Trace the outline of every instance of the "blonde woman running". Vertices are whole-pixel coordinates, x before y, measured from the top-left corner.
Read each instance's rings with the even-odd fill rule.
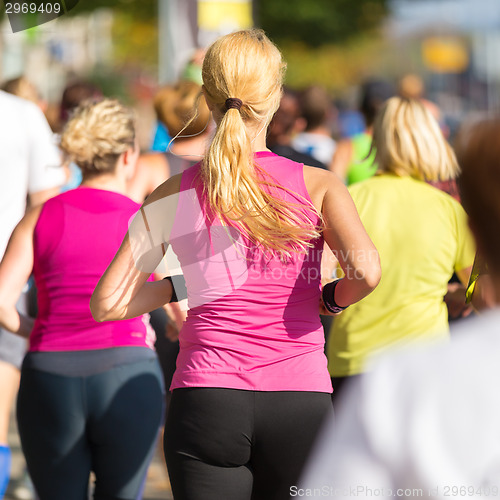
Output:
[[[203,64],[203,93],[217,125],[216,133],[202,162],[163,183],[149,198],[131,226],[122,246],[95,291],[90,305],[95,317],[103,321],[137,316],[170,300],[173,292],[171,281],[145,283],[169,243],[179,258],[186,281],[190,311],[180,334],[180,352],[171,388],[173,392],[166,428],[165,453],[175,499],[288,499],[321,424],[331,410],[331,386],[323,350],[324,339],[318,312],[320,300],[320,263],[324,240],[338,255],[348,277],[324,289],[322,298],[330,311],[338,311],[368,295],[377,285],[380,275],[378,256],[359,219],[353,203],[341,181],[330,172],[304,166],[271,153],[265,146],[265,130],[279,105],[284,67],[279,51],[260,30],[247,30],[221,37],[209,48]]]

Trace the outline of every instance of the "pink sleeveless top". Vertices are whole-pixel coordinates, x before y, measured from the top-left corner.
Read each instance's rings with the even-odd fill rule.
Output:
[[[142,317],[123,321],[97,323],[93,320],[89,306],[90,298],[98,281],[116,253],[127,230],[129,220],[139,208],[138,204],[118,193],[85,187],[80,187],[55,197],[44,204],[34,231],[34,276],[38,291],[38,314],[29,342],[31,351],[67,351],[100,349],[122,346],[146,346],[146,325]]]
[[[236,230],[211,221],[204,209],[202,187],[199,179],[200,163],[183,172],[175,220],[170,235],[170,243],[181,264],[187,285],[189,314],[180,334],[180,350],[171,389],[190,387],[212,387],[264,391],[304,391],[331,392],[332,388],[324,352],[324,336],[319,317],[320,285],[320,268],[323,238],[315,240],[307,255],[295,254],[290,262],[284,263],[277,258],[266,258],[258,248]],[[305,204],[310,198],[305,185],[302,165],[268,152],[258,152],[255,157],[258,164],[276,183],[288,189],[275,191],[285,200],[302,205],[315,223],[320,221]]]

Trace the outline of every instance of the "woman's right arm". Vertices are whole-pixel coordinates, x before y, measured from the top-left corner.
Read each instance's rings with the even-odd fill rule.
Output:
[[[28,280],[33,268],[33,234],[42,206],[37,206],[26,213],[25,217],[21,220],[14,230],[10,239],[5,253],[0,265],[0,327],[24,337],[29,337],[35,321],[28,316],[21,314],[17,311],[16,304]]]
[[[312,167],[304,167],[304,175],[307,189],[316,208],[321,211],[324,221],[324,228],[323,233],[324,239],[338,260],[345,276],[335,289],[335,302],[340,306],[347,306],[360,300],[373,291],[380,281],[381,273],[379,256],[360,219],[353,201],[347,189],[341,180],[335,174]]]
[[[169,233],[175,217],[181,175],[177,175],[166,181],[151,194],[131,222],[127,233],[113,260],[99,281],[90,301],[90,308],[95,321],[109,321],[133,318],[149,312],[171,301],[173,290],[171,282],[167,280],[147,282],[148,278],[155,270],[166,252]]]

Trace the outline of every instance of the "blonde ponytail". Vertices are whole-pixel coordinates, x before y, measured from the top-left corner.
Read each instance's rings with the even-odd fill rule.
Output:
[[[209,203],[219,214],[228,215],[233,212],[232,216],[236,219],[245,214],[238,214],[246,203],[244,198],[248,200],[250,193],[245,196],[245,180],[253,178],[253,168],[251,160],[252,154],[251,142],[238,109],[228,109],[218,126],[205,158],[203,172],[205,177]],[[239,185],[243,179],[243,190],[239,190]]]
[[[315,215],[321,217],[310,202],[304,199],[302,203],[292,203],[284,200],[282,194],[286,189],[280,186],[254,162],[249,129],[265,129],[279,106],[282,82],[285,67],[279,51],[270,41],[261,30],[247,30],[230,34],[217,40],[208,50],[203,65],[204,92],[221,117],[215,135],[202,164],[202,177],[208,204],[216,216],[236,227],[251,240],[272,254],[287,258],[294,252],[306,252],[312,241],[321,234],[313,219]],[[241,99],[241,107],[226,108],[227,99]]]

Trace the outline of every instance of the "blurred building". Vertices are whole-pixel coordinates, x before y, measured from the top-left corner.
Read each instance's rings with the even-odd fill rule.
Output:
[[[57,99],[68,77],[89,74],[97,67],[113,68],[117,63],[113,45],[118,26],[123,19],[111,9],[100,8],[90,13],[61,17],[37,27],[13,33],[8,20],[5,16],[0,25],[0,82],[23,74],[39,88],[44,98],[50,101]],[[149,32],[143,23],[140,41],[146,37],[158,46],[158,83],[172,82],[177,79],[197,48],[208,46],[219,36],[238,29],[248,28],[253,25],[253,0],[157,0],[158,19],[152,18]],[[130,33],[130,40],[136,40],[138,34]],[[121,57],[124,47],[119,47]],[[129,51],[133,50],[131,46],[127,45]]]
[[[427,75],[428,90],[439,104],[446,108],[460,107],[474,109],[498,110],[500,106],[500,20],[500,0],[390,0],[392,14],[387,24],[388,35],[398,41],[399,47],[404,47],[400,52],[402,57],[412,61],[414,66],[413,70],[420,70]]]
[[[239,29],[245,29],[253,26],[253,0],[159,0],[159,24],[160,28],[159,43],[159,79],[162,83],[175,81],[178,77],[196,48],[208,46],[218,37]]]
[[[112,63],[112,35],[113,15],[111,11],[106,9],[98,9],[90,14],[72,17],[63,16],[56,20],[28,30],[13,33],[6,17],[0,26],[0,82],[23,74],[36,85],[44,97],[49,100],[58,100],[69,75],[79,75],[88,73],[97,65],[108,65]]]

